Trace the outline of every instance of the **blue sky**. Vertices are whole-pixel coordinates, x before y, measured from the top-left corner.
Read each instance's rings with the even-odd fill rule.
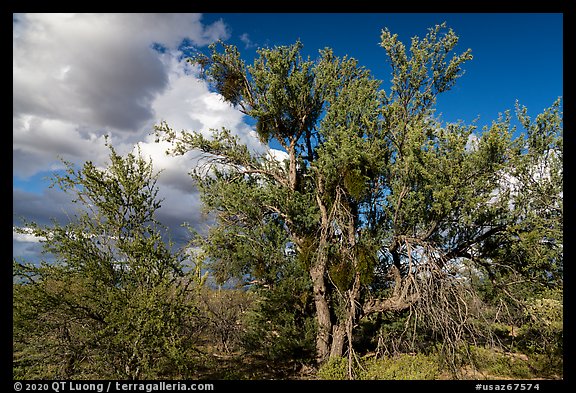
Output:
[[[304,54],[316,58],[320,48],[332,47],[336,55],[354,57],[387,86],[390,76],[384,50],[379,47],[381,30],[386,27],[408,46],[411,37],[425,35],[429,27],[445,22],[461,37],[456,52],[471,48],[475,59],[465,64],[465,74],[452,90],[440,96],[436,110],[447,123],[462,120],[467,123],[479,117],[478,126],[490,124],[501,111],[513,110],[516,100],[528,107],[530,115],[535,116],[563,94],[563,14],[484,14],[364,14],[360,13],[308,14],[233,14],[16,14],[13,23],[13,203],[14,225],[19,225],[21,216],[42,223],[48,223],[50,218],[66,221],[74,208],[69,198],[48,187],[47,176],[61,168],[58,156],[80,165],[88,159],[102,166],[108,155],[102,137],[107,134],[119,152],[131,151],[137,143],[152,158],[156,169],[164,169],[159,181],[160,195],[166,199],[159,218],[173,230],[176,241],[184,241],[187,235],[179,226],[183,220],[197,227],[204,225],[198,197],[187,173],[191,168],[190,157],[171,158],[164,155],[165,145],[155,144],[150,133],[154,125],[165,119],[174,129],[205,130],[227,126],[247,144],[257,146],[252,124],[238,112],[221,101],[182,59],[182,41],[202,51],[207,51],[207,45],[218,39],[237,45],[248,64],[253,60],[258,47],[293,44],[299,38],[304,45]],[[15,234],[13,241],[14,257],[37,258],[39,247],[35,239]],[[157,51],[159,43],[165,50]]]
[[[257,46],[268,45],[286,45],[300,39],[304,45],[304,52],[315,58],[320,48],[332,47],[337,55],[346,55],[356,58],[379,79],[388,82],[390,74],[384,50],[379,47],[381,31],[385,26],[409,47],[411,36],[424,37],[429,27],[445,22],[459,35],[458,53],[471,47],[474,59],[464,65],[467,74],[456,83],[455,89],[439,97],[438,112],[443,112],[445,121],[456,121],[460,119],[470,122],[480,115],[480,123],[489,122],[506,109],[513,110],[516,98],[531,111],[540,111],[550,105],[562,92],[563,14],[482,14],[478,13],[458,14],[436,14],[432,13],[414,14],[335,13],[324,14],[205,14],[206,22],[221,17],[231,26],[231,37],[228,41],[241,47],[247,58],[254,58]],[[240,38],[244,33],[250,41],[248,47]]]

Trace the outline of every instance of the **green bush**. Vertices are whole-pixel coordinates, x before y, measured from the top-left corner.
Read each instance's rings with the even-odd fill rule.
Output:
[[[434,355],[417,354],[413,355],[407,354],[402,354],[397,356],[368,360],[363,363],[363,369],[359,375],[359,379],[368,379],[372,380],[376,379],[387,380],[433,380],[438,378],[440,372],[438,359]]]
[[[563,299],[561,289],[559,288],[548,292],[539,297],[533,298],[527,306],[525,311],[525,315],[527,322],[523,324],[518,335],[518,346],[527,353],[534,354],[547,354],[551,359],[555,357],[562,357],[563,349],[562,343],[563,335]]]
[[[535,377],[542,378],[551,378],[553,379],[562,378],[563,374],[563,360],[562,356],[552,357],[552,358],[547,355],[541,354],[531,354],[528,361],[530,369],[531,369]]]
[[[528,361],[512,355],[499,352],[493,349],[478,347],[471,347],[471,352],[473,364],[480,372],[489,376],[500,377],[506,377],[518,379],[524,379],[533,378],[534,376],[529,367]]]
[[[273,362],[290,360],[307,362],[314,359],[316,330],[313,299],[310,278],[299,262],[295,260],[286,260],[283,269],[282,279],[277,281],[270,289],[260,289],[255,291],[255,302],[250,311],[246,313],[244,322],[246,327],[243,337],[243,348],[249,352],[259,354]]]
[[[317,374],[317,378],[324,380],[344,380],[348,379],[348,362],[346,358],[342,357],[343,358],[331,358],[320,367]]]
[[[440,376],[440,371],[438,359],[432,355],[417,354],[413,355],[407,354],[398,355],[398,356],[373,359],[362,358],[360,362],[353,365],[353,372],[357,379],[364,380],[431,380],[436,379]],[[338,358],[336,359],[331,359],[322,365],[318,371],[317,375],[319,379],[332,380],[343,380],[348,379],[348,362],[346,358]]]

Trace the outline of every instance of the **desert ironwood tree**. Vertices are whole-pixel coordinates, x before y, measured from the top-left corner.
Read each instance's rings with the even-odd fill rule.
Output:
[[[437,96],[451,89],[463,72],[463,64],[473,58],[470,50],[455,54],[458,36],[443,24],[430,29],[424,38],[413,37],[409,49],[387,29],[382,30],[381,45],[389,60],[391,79],[387,89],[353,58],[335,56],[331,49],[320,50],[317,60],[302,57],[302,44],[260,49],[252,65],[246,65],[236,47],[222,43],[212,45],[210,55],[199,55],[190,60],[201,67],[203,76],[226,101],[256,121],[256,131],[264,146],[275,140],[288,154],[284,161],[268,150],[263,153],[252,152],[229,130],[212,130],[211,138],[200,132],[175,131],[165,122],[156,127],[157,136],[172,143],[169,153],[177,155],[193,150],[204,152],[203,164],[192,171],[206,210],[216,219],[208,234],[197,239],[217,276],[223,279],[234,276],[271,288],[280,277],[279,268],[287,261],[286,251],[295,250],[297,260],[309,274],[316,325],[316,352],[318,361],[353,353],[354,330],[362,319],[378,313],[414,310],[415,321],[426,322],[441,341],[454,343],[482,333],[471,324],[475,295],[466,275],[490,279],[505,290],[507,277],[519,275],[535,282],[558,282],[562,273],[562,118],[559,101],[532,122],[525,109],[518,107],[517,114],[527,132],[517,137],[508,112],[478,133],[474,125],[441,122],[434,110]]]
[[[134,153],[122,157],[110,146],[110,164],[101,169],[87,161],[79,170],[66,161],[66,172],[54,176],[54,185],[73,195],[79,211],[65,224],[54,221],[50,226],[28,221],[20,230],[34,235],[42,241],[44,252],[53,258],[37,265],[14,260],[14,371],[22,378],[110,378],[133,379],[179,376],[191,365],[187,350],[195,333],[190,330],[190,320],[196,312],[188,300],[187,289],[192,282],[183,270],[184,252],[174,252],[163,227],[157,220],[156,213],[161,204],[151,162]]]

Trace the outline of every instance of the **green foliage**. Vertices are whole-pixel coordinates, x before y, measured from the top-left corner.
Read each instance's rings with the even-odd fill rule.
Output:
[[[440,375],[439,361],[434,355],[414,354],[403,354],[392,357],[374,358],[363,358],[353,365],[354,372],[359,380],[432,380],[437,379]],[[348,379],[348,360],[345,358],[331,358],[319,368],[317,375],[318,379],[329,380],[344,380]]]
[[[217,44],[212,44],[208,47],[212,50],[212,59],[206,56],[200,55],[195,58],[189,59],[190,62],[198,64],[205,69],[210,66],[207,72],[209,76],[215,83],[217,88],[226,99],[235,105],[239,104],[241,95],[244,85],[245,64],[240,58],[237,48],[222,43],[224,50],[224,54],[219,54],[215,49]]]
[[[322,364],[317,373],[317,378],[324,380],[344,380],[348,379],[348,360],[342,356],[338,358],[331,358],[323,364]]]
[[[196,309],[187,299],[187,292],[194,279],[183,272],[185,254],[171,252],[171,243],[165,243],[163,231],[154,214],[161,204],[157,199],[156,178],[151,163],[131,153],[122,158],[110,145],[110,165],[102,170],[88,162],[78,171],[68,162],[66,174],[55,178],[55,184],[65,191],[73,193],[80,208],[73,220],[64,225],[55,222],[50,226],[41,226],[33,222],[25,224],[43,241],[44,252],[54,255],[56,262],[37,266],[14,261],[13,329],[15,375],[27,378],[123,378],[132,379],[177,376],[190,367],[189,346],[194,334],[192,320]]]
[[[440,371],[438,359],[433,355],[426,355],[418,353],[419,354],[404,354],[389,358],[366,360],[362,365],[364,369],[360,374],[359,379],[403,380],[433,380],[438,378]]]
[[[476,347],[472,347],[471,350],[472,361],[475,367],[480,373],[488,376],[488,378],[504,378],[527,379],[533,378],[534,376],[530,369],[529,363],[521,357],[516,357],[510,354],[506,354],[489,348]]]
[[[251,66],[246,67],[236,47],[219,42],[224,52],[218,52],[216,43],[210,46],[211,56],[200,55],[190,61],[198,63],[204,68],[206,78],[213,83],[216,89],[228,102],[239,107],[241,111],[257,119],[257,131],[261,141],[266,142],[273,138],[284,144],[285,139],[292,139],[295,131],[300,135],[315,125],[322,107],[322,102],[315,93],[316,85],[313,69],[314,63],[308,60],[304,60],[300,54],[303,45],[299,42],[289,46],[280,46],[272,49],[262,48],[257,51],[259,56]]]
[[[519,353],[507,353],[491,348],[476,346],[469,346],[467,355],[462,358],[458,372],[459,378],[470,379],[513,379],[558,378],[562,373],[562,363],[551,364],[544,355],[533,354],[529,356]],[[443,379],[452,374],[444,368],[448,364],[435,352],[429,354],[417,353],[404,353],[393,356],[377,357],[362,357],[354,361],[352,371],[358,380],[432,380]],[[318,379],[327,380],[348,380],[348,358],[340,358],[332,358],[320,366],[316,375]]]
[[[557,362],[559,357],[561,360],[563,353],[563,298],[561,289],[557,289],[547,291],[540,296],[528,299],[525,311],[526,322],[520,328],[518,334],[518,346],[530,354],[543,354],[547,355],[551,362]]]
[[[293,259],[287,263],[279,273],[278,278],[269,288],[255,288],[258,301],[249,313],[245,316],[246,330],[243,339],[245,348],[250,351],[273,361],[280,361],[295,360],[307,362],[313,358],[316,328],[312,312],[311,282],[306,272],[297,260]]]
[[[230,130],[174,132],[165,122],[156,127],[156,136],[172,143],[169,154],[201,153],[191,174],[200,192],[204,211],[214,222],[205,234],[196,233],[190,245],[196,250],[193,257],[175,250],[154,214],[160,206],[152,165],[134,153],[122,157],[110,146],[110,165],[102,170],[89,161],[78,171],[67,162],[65,175],[56,176],[53,185],[73,194],[81,209],[70,223],[45,226],[25,221],[25,229],[42,239],[45,252],[55,257],[56,263],[35,265],[13,262],[14,377],[28,379],[171,378],[195,376],[195,365],[218,366],[211,351],[224,351],[228,360],[239,353],[278,365],[319,359],[319,379],[436,379],[448,368],[453,376],[470,363],[487,376],[522,378],[562,375],[563,345],[563,127],[561,98],[532,120],[525,107],[516,106],[516,115],[524,132],[518,138],[509,110],[479,132],[475,124],[444,123],[434,116],[437,96],[453,88],[472,52],[453,53],[459,38],[443,24],[430,28],[424,38],[412,37],[409,49],[385,28],[380,40],[391,67],[390,91],[381,90],[382,83],[352,57],[337,58],[329,47],[320,51],[317,60],[302,57],[302,43],[261,49],[252,65],[245,65],[237,48],[220,42],[192,60],[202,66],[204,79],[229,103],[254,120],[258,136],[265,145],[275,139],[287,153],[287,160],[253,152]],[[206,267],[219,285],[234,279],[246,289],[215,290],[201,287],[207,278]],[[254,377],[232,361],[215,375],[222,378]],[[382,358],[355,358],[353,365],[339,355],[357,350],[376,351]],[[498,347],[526,352],[512,355],[495,351]]]
[[[552,357],[547,354],[540,354],[534,353],[529,355],[528,361],[528,365],[534,377],[537,378],[562,379],[564,374],[564,369],[563,354],[557,355]]]
[[[462,343],[501,339],[512,345],[502,328],[495,336],[493,326],[513,326],[522,319],[520,298],[539,292],[530,286],[560,287],[563,279],[563,226],[562,116],[560,99],[533,120],[518,104],[515,114],[526,132],[518,137],[509,110],[478,132],[476,124],[444,123],[434,115],[437,96],[450,90],[464,73],[463,65],[472,58],[470,49],[455,54],[458,36],[444,24],[431,28],[423,38],[413,37],[408,47],[385,28],[380,39],[392,70],[389,91],[352,57],[337,58],[329,48],[320,51],[317,60],[301,56],[302,43],[259,50],[253,65],[245,65],[236,47],[221,43],[210,47],[211,54],[196,59],[204,68],[206,78],[224,99],[255,120],[257,132],[262,142],[278,141],[289,157],[281,163],[269,155],[253,154],[226,130],[215,132],[211,140],[198,131],[176,133],[165,124],[157,127],[158,135],[173,143],[173,154],[182,154],[199,148],[207,164],[193,174],[207,213],[213,214],[215,223],[206,236],[195,239],[220,282],[232,277],[268,286],[256,325],[275,320],[267,315],[281,303],[288,304],[281,282],[291,277],[307,276],[310,285],[292,287],[294,297],[313,298],[315,307],[302,313],[280,308],[274,331],[288,339],[308,318],[315,317],[317,356],[322,361],[331,353],[343,354],[333,329],[359,325],[359,319],[387,312],[385,327],[401,334],[387,344],[394,353],[439,342],[447,358],[454,358]],[[296,273],[285,254],[287,242],[293,243],[301,270]],[[524,330],[536,332],[536,324],[546,320],[537,307],[528,309],[534,325]],[[347,336],[345,342],[350,347],[355,338]],[[549,331],[551,343],[559,332]]]
[[[315,79],[313,71],[314,62],[303,59],[300,53],[303,46],[299,41],[294,44],[289,46],[281,46],[270,49],[266,48],[258,49],[259,56],[248,70],[254,80],[251,96],[253,104],[250,115],[258,119],[257,129],[262,141],[267,142],[273,137],[280,141],[286,138],[291,138],[294,132],[302,132],[312,127],[318,118],[322,103],[318,98],[314,90]],[[266,99],[259,99],[265,95]]]
[[[460,40],[451,28],[445,33],[446,23],[430,28],[425,38],[412,37],[409,53],[407,55],[405,45],[399,41],[397,34],[391,34],[388,29],[383,29],[381,37],[381,46],[386,50],[392,66],[392,84],[391,93],[404,105],[409,103],[408,108],[414,114],[429,108],[434,104],[436,96],[440,93],[447,91],[453,87],[457,78],[461,77],[463,73],[461,67],[464,62],[472,59],[471,50],[469,49],[459,55],[449,59],[449,55]]]

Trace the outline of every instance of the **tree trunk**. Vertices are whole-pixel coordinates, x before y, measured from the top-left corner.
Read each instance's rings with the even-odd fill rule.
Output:
[[[352,344],[353,342],[353,329],[356,324],[358,316],[356,304],[359,301],[361,284],[359,267],[355,249],[357,244],[355,222],[355,215],[351,206],[343,199],[341,207],[341,213],[346,222],[345,225],[347,233],[346,244],[343,251],[346,254],[354,272],[354,280],[352,285],[342,296],[344,297],[345,311],[338,325],[334,329],[333,339],[331,353],[331,357],[342,357],[344,353],[345,343],[347,340],[349,361],[349,367],[351,367],[351,359],[353,352]],[[349,377],[352,378],[351,373],[349,369]]]
[[[344,347],[346,335],[346,320],[342,320],[338,325],[333,325],[332,335],[332,339],[330,351],[330,358],[338,358],[343,356],[344,351]]]
[[[321,215],[321,227],[319,243],[315,260],[311,266],[310,271],[311,280],[313,285],[313,291],[316,310],[317,332],[316,344],[317,356],[317,361],[320,363],[327,359],[330,354],[330,338],[332,330],[331,312],[327,297],[325,277],[326,272],[327,258],[326,250],[328,241],[329,221],[327,209],[322,200],[322,196],[324,192],[324,185],[323,180],[320,176],[317,180],[317,190],[316,199]]]
[[[313,285],[314,300],[316,309],[317,331],[316,344],[317,358],[318,362],[322,362],[327,358],[330,353],[330,335],[332,327],[329,304],[326,298],[326,287],[324,278],[325,268],[325,262],[316,261],[315,265],[310,270],[310,274]]]

